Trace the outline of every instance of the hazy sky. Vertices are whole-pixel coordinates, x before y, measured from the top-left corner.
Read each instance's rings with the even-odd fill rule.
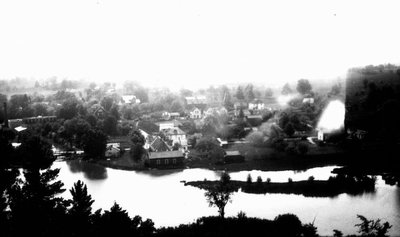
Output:
[[[197,1],[183,0],[104,1],[72,0],[63,1],[49,0],[6,1],[0,0],[0,78],[26,77],[45,78],[52,76],[63,78],[122,82],[130,79],[140,81],[145,85],[170,86],[176,87],[253,81],[268,84],[281,84],[301,78],[317,79],[332,78],[345,74],[348,67],[362,65],[400,62],[400,7],[400,1],[337,1],[269,1],[201,0]]]

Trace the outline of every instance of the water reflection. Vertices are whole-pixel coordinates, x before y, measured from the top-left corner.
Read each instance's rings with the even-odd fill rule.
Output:
[[[159,177],[171,175],[175,174],[180,173],[184,170],[182,169],[170,169],[166,170],[159,170],[141,171],[135,171],[140,174],[147,175],[154,177]]]
[[[199,217],[204,216],[217,215],[216,209],[210,208],[204,196],[205,191],[194,187],[184,185],[179,181],[219,180],[220,171],[203,169],[165,170],[157,171],[153,170],[144,172],[119,170],[99,167],[93,164],[81,162],[55,162],[52,168],[61,168],[59,178],[68,190],[79,179],[84,181],[94,200],[93,209],[109,209],[116,200],[131,216],[139,215],[145,218],[151,218],[157,226],[173,226],[194,221]],[[400,192],[398,187],[386,185],[382,179],[378,178],[376,186],[376,193],[366,193],[356,196],[341,194],[334,198],[316,198],[293,194],[249,194],[241,191],[234,193],[232,203],[228,203],[226,210],[226,216],[235,216],[240,211],[244,211],[248,216],[272,219],[282,213],[292,213],[297,215],[303,223],[311,222],[316,218],[315,222],[320,235],[332,235],[332,229],[339,229],[345,234],[355,234],[358,229],[353,226],[358,223],[357,213],[373,219],[380,218],[385,221],[389,221],[393,226],[389,234],[393,236],[400,235]],[[292,171],[267,172],[255,170],[251,171],[229,172],[233,180],[247,181],[247,174],[251,174],[254,181],[259,175],[264,181],[269,177],[274,182],[287,182],[289,176],[293,181],[307,180],[309,176],[314,176],[316,180],[326,180],[331,176],[335,176],[331,172],[335,167],[323,167],[308,170],[300,173]],[[92,171],[96,171],[103,179],[92,180]],[[65,192],[62,197],[71,198],[69,192]]]
[[[69,170],[73,173],[83,172],[85,178],[92,180],[99,180],[106,179],[107,177],[107,171],[105,167],[96,164],[92,164],[84,161],[78,160],[73,160],[69,161],[66,161],[67,164],[69,168]]]

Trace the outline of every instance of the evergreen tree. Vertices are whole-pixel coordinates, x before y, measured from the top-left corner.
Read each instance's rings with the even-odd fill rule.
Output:
[[[56,196],[64,192],[62,181],[56,181],[60,169],[49,169],[54,159],[50,145],[37,136],[33,136],[23,141],[17,153],[20,159],[24,161],[22,164],[24,169],[23,173],[24,179],[22,177],[17,179],[15,184],[10,189],[8,198],[12,215],[10,227],[13,232],[16,236],[28,235],[37,236],[53,236],[60,232],[64,231],[66,227],[66,206],[68,206],[68,202]]]
[[[243,91],[241,87],[239,85],[236,92],[236,98],[239,100],[243,100],[245,99]]]
[[[73,234],[77,236],[83,236],[87,235],[91,225],[92,205],[94,201],[91,197],[87,192],[87,187],[82,181],[78,180],[74,185],[75,186],[69,190],[72,196],[72,207],[68,210],[71,220],[71,226]]]
[[[246,98],[248,102],[250,102],[254,100],[255,98],[254,92],[253,90],[253,86],[252,84],[248,84],[245,89]]]

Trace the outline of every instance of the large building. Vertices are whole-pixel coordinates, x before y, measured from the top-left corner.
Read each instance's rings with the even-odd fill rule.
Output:
[[[182,152],[180,151],[165,151],[163,152],[150,152],[149,155],[149,166],[153,168],[174,168],[181,167],[183,164],[184,156]]]

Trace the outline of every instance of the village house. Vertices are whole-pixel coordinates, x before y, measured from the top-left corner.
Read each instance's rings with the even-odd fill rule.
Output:
[[[260,111],[265,109],[265,105],[261,100],[257,99],[253,100],[253,101],[249,103],[248,108],[250,110]]]
[[[159,131],[159,126],[149,121],[144,120],[140,120],[135,123],[134,127],[143,135],[145,139],[145,143],[143,147],[146,149],[150,149],[150,145],[153,140],[153,136],[158,135]]]
[[[174,128],[170,128],[162,130],[162,131],[168,139],[172,141],[172,145],[174,145],[176,143],[177,143],[183,147],[187,147],[187,137],[185,132],[179,128],[177,127],[172,127]]]
[[[123,95],[122,97],[121,95],[121,100],[119,104],[121,105],[124,104],[139,104],[141,102],[140,99],[136,98],[136,96],[132,95]]]
[[[149,166],[153,168],[175,168],[180,167],[183,165],[184,157],[183,153],[180,151],[165,151],[161,152],[149,152],[148,161],[149,159]]]
[[[182,123],[176,120],[171,120],[173,121],[164,121],[155,123],[159,126],[159,131],[163,131],[161,130],[177,127],[182,126]]]
[[[171,151],[171,149],[165,141],[160,138],[162,137],[156,136],[154,140],[151,143],[149,147],[149,151],[152,152],[158,152]]]
[[[120,144],[118,143],[107,143],[106,147],[105,156],[107,158],[116,158],[120,156],[121,154]]]
[[[89,113],[93,114],[95,117],[100,118],[104,118],[106,114],[106,112],[104,108],[99,104],[96,104],[92,105],[89,109]]]
[[[203,115],[202,111],[198,108],[197,107],[193,109],[190,113],[190,118],[195,119],[200,119],[204,116]]]
[[[240,152],[236,150],[234,151],[226,151],[224,157],[224,162],[228,163],[243,162],[244,160],[244,156],[242,156]]]

